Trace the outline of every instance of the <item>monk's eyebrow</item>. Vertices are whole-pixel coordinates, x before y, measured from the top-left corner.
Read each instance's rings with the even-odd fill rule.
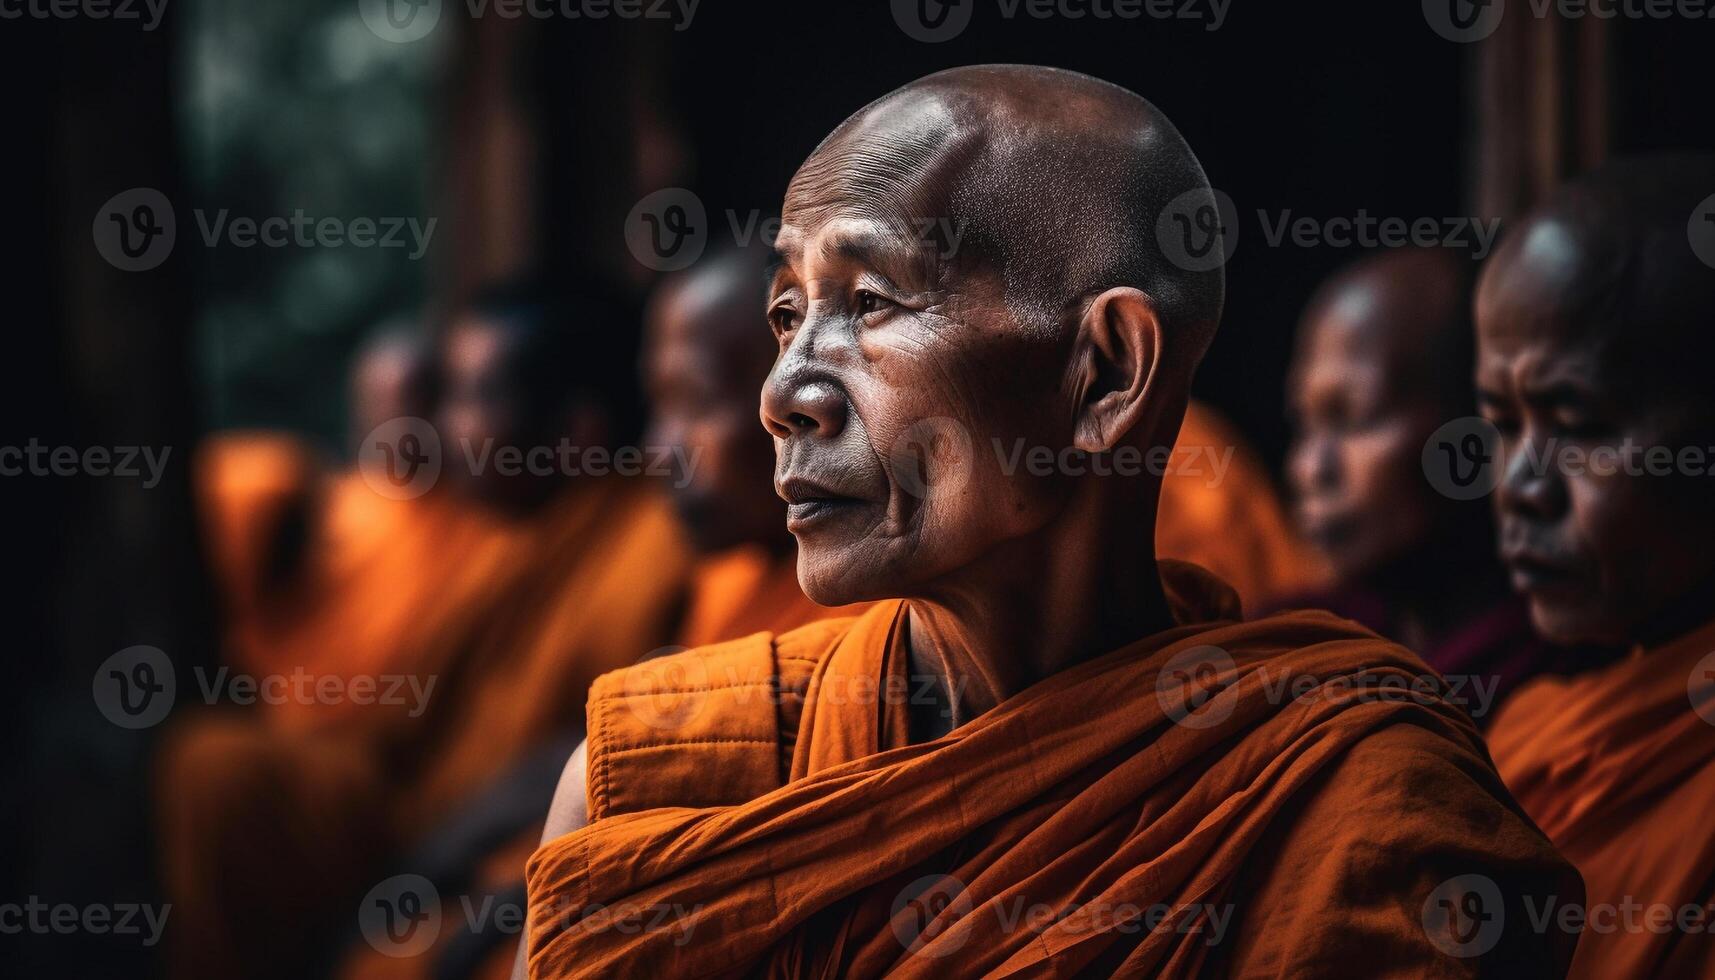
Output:
[[[768,249],[768,258],[764,267],[763,275],[764,289],[769,288],[781,271],[788,264],[789,258],[776,244],[769,244]]]
[[[1533,405],[1548,407],[1566,406],[1571,407],[1584,406],[1598,400],[1598,394],[1582,384],[1568,381],[1556,381],[1538,387],[1528,388],[1523,394],[1524,400]]]
[[[876,234],[858,234],[838,237],[831,243],[834,253],[852,263],[872,269],[901,286],[927,287],[933,281],[935,262],[934,251],[930,243]]]

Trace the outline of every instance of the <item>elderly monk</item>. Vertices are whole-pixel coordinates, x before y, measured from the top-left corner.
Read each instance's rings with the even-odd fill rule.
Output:
[[[1441,426],[1475,412],[1473,328],[1469,316],[1476,267],[1449,249],[1416,248],[1384,251],[1344,269],[1319,290],[1306,311],[1289,374],[1289,410],[1296,428],[1287,466],[1298,524],[1335,570],[1335,587],[1285,604],[1330,608],[1404,644],[1458,687],[1458,697],[1482,725],[1517,683],[1561,664],[1565,654],[1534,635],[1523,601],[1511,593],[1494,552],[1492,523],[1486,501],[1449,498],[1425,480],[1424,448]]]
[[[1698,204],[1715,190],[1715,156],[1642,158],[1624,161],[1567,185],[1512,232],[1484,270],[1478,294],[1478,384],[1484,413],[1499,431],[1500,480],[1495,493],[1502,553],[1540,631],[1558,641],[1631,645],[1629,656],[1569,678],[1544,678],[1520,690],[1496,718],[1490,738],[1495,761],[1521,803],[1582,874],[1588,886],[1587,921],[1571,973],[1582,978],[1715,976],[1715,837],[1707,828],[1715,803],[1715,525],[1707,455],[1715,445],[1715,398],[1708,379],[1715,311],[1715,271],[1688,248],[1687,225],[1715,245],[1715,228],[1696,228]]]
[[[352,931],[360,898],[461,806],[552,734],[581,728],[581,708],[591,679],[670,643],[681,606],[688,561],[669,506],[648,477],[610,472],[618,455],[606,440],[617,431],[637,342],[624,311],[591,288],[576,291],[577,316],[513,295],[486,298],[460,315],[442,345],[447,382],[441,481],[423,496],[456,502],[481,532],[472,540],[444,536],[415,551],[421,570],[380,561],[351,567],[352,582],[380,599],[372,613],[304,648],[319,659],[274,668],[281,672],[304,668],[313,699],[263,705],[260,712],[187,714],[161,753],[161,818],[165,873],[179,925],[170,939],[176,976],[305,976],[323,972],[332,947]],[[442,564],[467,570],[442,582],[473,582],[473,588],[423,592],[412,587],[412,575],[434,577]],[[318,692],[329,673],[368,683],[368,694],[325,699]],[[391,623],[413,643],[382,635],[375,650],[355,645],[369,620]],[[309,625],[347,622],[333,614]],[[406,537],[395,546],[416,548],[419,538]]]
[[[1219,320],[1223,275],[1174,268],[1144,233],[1176,199],[1213,207],[1203,169],[1169,121],[1137,95],[1085,76],[1038,67],[990,66],[941,72],[892,93],[846,120],[804,163],[788,187],[767,311],[780,351],[761,398],[806,594],[823,603],[886,599],[861,616],[697,649],[606,676],[591,689],[588,739],[568,764],[544,845],[529,861],[529,976],[868,976],[1306,974],[1470,975],[1505,964],[1523,973],[1553,973],[1569,958],[1572,938],[1525,931],[1525,897],[1579,893],[1577,878],[1508,797],[1471,722],[1421,684],[1412,697],[1381,694],[1426,672],[1414,655],[1327,613],[1239,621],[1233,591],[1195,566],[1157,561],[1152,548],[1158,477],[1114,474],[1123,456],[1173,444],[1194,370]],[[1006,465],[1017,439],[1069,461],[1049,474]],[[1474,910],[1459,877],[1496,881],[1494,904]]]

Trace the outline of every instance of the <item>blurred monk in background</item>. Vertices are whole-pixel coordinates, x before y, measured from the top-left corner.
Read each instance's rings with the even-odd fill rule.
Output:
[[[777,353],[762,313],[767,254],[759,249],[733,249],[663,283],[647,311],[647,344],[644,375],[653,414],[645,445],[672,449],[672,459],[688,465],[672,481],[674,507],[698,554],[690,604],[677,640],[682,646],[699,646],[763,631],[781,631],[832,615],[851,615],[855,610],[828,610],[805,597],[797,581],[795,541],[785,528],[785,506],[772,489],[774,458],[771,438],[757,423],[757,395]]]
[[[1109,463],[1173,444],[1222,306],[1222,272],[1175,269],[1144,235],[1176,197],[1214,208],[1204,172],[1172,124],[1136,95],[1086,76],[1044,68],[988,65],[937,73],[870,104],[825,139],[789,184],[766,311],[780,350],[761,399],[805,593],[822,604],[877,601],[865,614],[707,646],[604,676],[591,691],[588,738],[568,762],[543,847],[529,859],[528,976],[1310,975],[1364,971],[1399,975],[1554,974],[1571,958],[1572,937],[1531,933],[1525,899],[1581,894],[1576,876],[1508,796],[1470,719],[1439,696],[1354,696],[1355,687],[1422,680],[1428,669],[1411,653],[1328,613],[1296,612],[1244,623],[1233,590],[1204,570],[1153,553],[1159,477],[1008,468],[991,444],[1073,450]],[[1502,903],[1481,954],[1464,956],[1442,882],[1477,873],[1493,881]],[[957,250],[935,233],[951,221],[965,232]]]
[[[1459,685],[1458,695],[1480,724],[1487,724],[1497,703],[1522,681],[1562,664],[1563,652],[1535,636],[1523,602],[1511,593],[1495,554],[1492,518],[1485,500],[1454,500],[1425,478],[1425,448],[1440,427],[1475,413],[1473,328],[1470,313],[1475,267],[1466,257],[1444,248],[1401,248],[1365,258],[1336,275],[1316,293],[1306,311],[1288,376],[1289,412],[1296,427],[1287,465],[1298,525],[1328,560],[1336,579],[1333,589],[1295,597],[1284,604],[1327,608],[1400,642]]]
[[[397,516],[418,511],[364,502],[353,483],[344,513],[370,512],[398,535],[376,543],[374,559],[340,564],[341,601],[304,619],[292,643],[266,670],[317,679],[368,680],[370,696],[296,699],[248,713],[211,711],[185,719],[162,750],[160,792],[164,874],[176,908],[172,958],[179,976],[304,976],[323,972],[357,922],[358,899],[461,806],[554,732],[576,738],[589,679],[670,643],[685,589],[687,555],[663,493],[616,441],[635,437],[635,317],[594,283],[574,289],[565,308],[513,289],[485,296],[455,319],[440,349],[445,388],[440,431],[408,419],[385,438],[417,437],[414,452],[438,460],[442,475],[408,491],[458,513],[445,525]],[[400,490],[366,473],[369,489],[391,500]],[[372,525],[331,520],[355,533]]]
[[[808,599],[797,583],[795,539],[785,530],[785,504],[772,490],[773,442],[757,420],[758,393],[778,351],[761,314],[767,254],[759,249],[721,252],[661,282],[648,304],[642,371],[652,415],[642,445],[675,462],[669,485],[674,506],[696,556],[686,609],[671,651],[765,631],[780,632],[823,618],[854,615],[863,605],[829,609]],[[452,855],[462,850],[473,870],[444,873],[448,881],[468,881],[470,890],[500,907],[522,908],[524,861],[541,842],[543,816],[568,748],[561,746],[552,770],[544,774],[533,759],[486,797],[472,802],[486,813],[469,817],[428,866],[458,866]],[[493,921],[486,929],[446,930],[442,942],[417,957],[397,958],[360,947],[342,974],[347,980],[416,977],[508,976],[519,938]],[[499,848],[479,849],[499,836],[498,821],[524,828]]]
[[[1715,837],[1708,826],[1715,804],[1715,504],[1709,467],[1715,462],[1715,392],[1709,377],[1715,343],[1715,228],[1690,227],[1708,250],[1701,262],[1688,241],[1688,222],[1715,186],[1715,156],[1662,156],[1625,160],[1567,185],[1511,232],[1484,270],[1477,297],[1478,383],[1483,413],[1498,429],[1500,480],[1495,492],[1502,554],[1540,632],[1560,642],[1630,645],[1626,658],[1568,678],[1543,678],[1520,689],[1495,720],[1490,739],[1495,761],[1526,810],[1584,875],[1589,897],[1573,977],[1715,977]]]
[[[1242,434],[1216,411],[1194,399],[1189,403],[1162,482],[1155,532],[1157,556],[1186,561],[1211,571],[1234,588],[1247,614],[1270,609],[1284,597],[1299,594],[1325,584],[1329,574],[1325,562],[1294,529],[1269,470]]]

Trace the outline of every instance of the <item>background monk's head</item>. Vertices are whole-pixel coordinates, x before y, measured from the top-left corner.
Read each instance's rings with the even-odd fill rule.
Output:
[[[666,280],[651,299],[646,315],[647,332],[644,371],[651,409],[650,428],[643,442],[653,451],[671,449],[676,471],[672,482],[674,506],[700,552],[709,553],[753,542],[783,551],[793,544],[783,528],[783,506],[772,490],[773,450],[768,434],[757,427],[757,393],[777,353],[761,312],[767,256],[759,249],[729,251],[700,262],[694,269]]]
[[[897,90],[848,118],[804,163],[788,187],[768,310],[780,352],[763,394],[763,420],[776,439],[776,481],[800,547],[800,579],[808,595],[825,604],[959,589],[951,577],[1016,576],[1020,563],[1051,552],[1043,542],[1059,534],[1058,562],[1092,582],[1113,572],[1109,560],[1144,558],[1153,577],[1152,530],[1159,479],[1145,474],[1099,479],[1071,455],[1171,444],[1183,413],[1191,376],[1218,323],[1224,285],[1221,271],[1189,272],[1174,266],[1155,244],[1157,221],[1176,198],[1212,207],[1208,183],[1189,147],[1163,115],[1134,93],[1073,72],[1027,66],[981,66],[941,72]]]
[[[1510,233],[1483,271],[1477,299],[1479,401],[1500,433],[1502,477],[1495,494],[1502,553],[1540,631],[1557,640],[1611,643],[1661,640],[1708,618],[1715,561],[1715,523],[1709,453],[1715,445],[1715,387],[1708,382],[1715,338],[1715,270],[1699,261],[1687,236],[1695,209],[1715,188],[1715,157],[1672,156],[1623,161],[1565,186]]]
[[[473,499],[502,510],[528,510],[579,477],[581,451],[628,438],[620,432],[636,383],[619,380],[634,378],[638,329],[621,300],[598,283],[582,283],[565,293],[551,293],[529,285],[504,285],[485,292],[454,318],[442,344],[443,399],[440,419],[447,467]]]
[[[418,329],[409,325],[396,325],[382,328],[360,348],[354,359],[349,384],[349,437],[352,446],[358,446],[369,433],[382,424],[398,418],[429,418],[434,411],[436,394],[436,368],[433,349]]]
[[[1286,468],[1299,530],[1326,556],[1340,586],[1360,584],[1388,592],[1419,589],[1425,576],[1446,576],[1446,563],[1493,565],[1493,536],[1483,502],[1456,502],[1437,492],[1424,477],[1421,460],[1425,443],[1442,424],[1474,413],[1472,378],[1474,355],[1470,307],[1475,268],[1467,258],[1446,248],[1390,250],[1357,262],[1321,286],[1305,312],[1288,376],[1289,407],[1295,430]]]

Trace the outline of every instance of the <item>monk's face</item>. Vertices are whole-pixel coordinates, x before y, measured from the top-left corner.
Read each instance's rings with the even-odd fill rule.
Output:
[[[1500,251],[1485,271],[1477,303],[1479,402],[1500,433],[1502,480],[1495,493],[1502,556],[1509,567],[1514,587],[1528,598],[1535,626],[1560,642],[1622,643],[1632,641],[1653,618],[1715,574],[1715,507],[1711,507],[1710,475],[1688,473],[1676,463],[1653,474],[1642,468],[1648,455],[1707,449],[1709,413],[1639,364],[1653,361],[1658,370],[1672,370],[1670,350],[1658,349],[1646,357],[1632,346],[1650,335],[1637,325],[1620,331],[1570,298],[1590,276],[1584,243],[1588,234],[1569,224],[1539,221],[1519,231],[1514,246]],[[1610,450],[1629,455],[1639,469],[1599,463]]]
[[[799,580],[809,596],[824,604],[919,594],[991,553],[998,543],[1031,533],[1057,512],[1055,480],[1003,465],[1004,455],[1022,440],[1028,446],[1068,446],[1072,421],[1070,402],[1061,392],[1066,353],[1049,331],[1025,331],[1009,312],[1000,278],[977,268],[955,272],[934,260],[911,230],[942,205],[907,175],[890,174],[902,193],[877,196],[853,185],[891,163],[876,151],[849,148],[886,143],[859,137],[818,150],[789,188],[777,247],[783,264],[771,282],[768,314],[780,351],[763,393],[762,420],[774,437],[776,490],[788,503],[787,527],[799,540]],[[917,213],[905,213],[902,200],[913,200]]]
[[[413,349],[402,343],[389,343],[365,352],[353,370],[350,389],[352,444],[358,444],[377,427],[396,418],[420,417],[433,410],[429,398],[429,381],[427,367]]]
[[[478,452],[484,444],[517,445],[523,433],[526,409],[519,386],[515,383],[512,361],[513,341],[503,326],[469,315],[455,322],[445,341],[443,365],[446,388],[442,411],[443,431],[455,447],[468,445]]]
[[[676,469],[671,486],[675,508],[699,551],[706,553],[750,543],[772,544],[782,537],[783,508],[772,487],[773,447],[767,433],[757,428],[757,392],[767,368],[753,353],[757,338],[734,335],[740,329],[761,333],[765,328],[756,303],[756,282],[747,282],[751,316],[742,326],[722,321],[723,310],[711,308],[693,288],[674,293],[652,309],[645,372],[651,407],[650,429],[645,441],[651,452],[669,450]]]
[[[1391,333],[1369,290],[1353,289],[1336,298],[1308,323],[1291,376],[1290,402],[1296,428],[1287,463],[1296,521],[1302,533],[1325,555],[1340,582],[1357,582],[1419,551],[1432,534],[1439,505],[1431,487],[1421,478],[1421,447],[1443,419],[1434,400],[1419,394],[1423,386],[1400,384]]]

